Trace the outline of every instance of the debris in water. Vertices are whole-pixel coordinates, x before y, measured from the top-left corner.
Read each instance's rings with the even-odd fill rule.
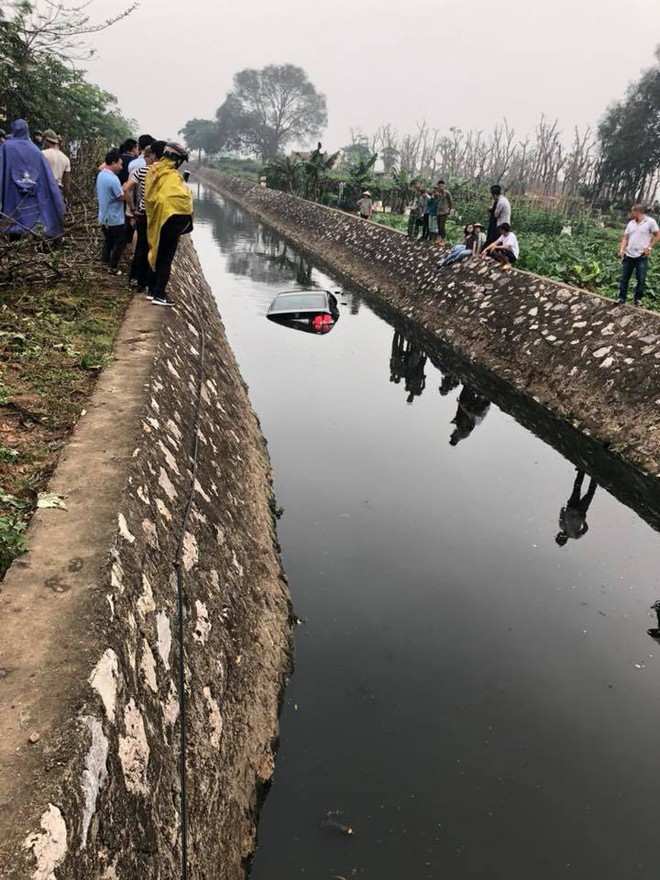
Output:
[[[352,827],[349,826],[339,821],[340,815],[338,811],[328,811],[324,819],[321,821],[320,826],[323,831],[350,836],[354,834]]]

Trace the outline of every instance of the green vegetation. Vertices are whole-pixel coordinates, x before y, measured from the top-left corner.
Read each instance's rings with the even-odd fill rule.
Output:
[[[655,52],[655,64],[643,72],[639,80],[628,88],[625,99],[610,106],[599,125],[600,159],[597,169],[595,190],[597,196],[625,203],[637,201],[652,201],[656,195],[659,183],[660,155],[660,45]]]
[[[36,503],[38,491],[42,491],[57,462],[60,450],[80,415],[98,372],[110,356],[114,339],[128,303],[128,290],[109,286],[106,277],[91,269],[86,278],[74,285],[64,283],[48,289],[17,285],[2,293],[3,301],[0,310],[0,433],[4,445],[0,445],[0,578],[15,556],[25,549],[23,532]]]
[[[234,75],[232,88],[217,111],[215,120],[190,119],[180,131],[190,148],[210,155],[228,151],[259,156],[265,162],[275,160],[289,144],[316,139],[327,122],[326,97],[318,92],[303,69],[292,64],[272,65],[259,69],[244,69]]]
[[[114,96],[87,81],[84,72],[76,68],[74,62],[91,55],[84,42],[86,35],[105,29],[130,13],[134,7],[130,7],[100,24],[92,23],[85,11],[88,4],[72,8],[45,0],[22,0],[14,3],[3,4],[0,14],[0,112],[4,119],[3,127],[19,117],[27,119],[32,129],[54,128],[68,140],[90,139],[101,137],[118,143],[131,133],[131,123],[121,115]]]
[[[13,559],[25,552],[26,548],[24,533],[27,526],[26,520],[22,513],[26,505],[14,496],[0,492],[0,503],[6,512],[0,512],[0,576],[10,565]]]

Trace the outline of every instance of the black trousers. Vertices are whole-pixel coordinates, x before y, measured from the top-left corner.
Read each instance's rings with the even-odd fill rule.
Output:
[[[125,228],[123,222],[121,225],[109,226],[103,225],[102,228],[104,239],[101,258],[102,262],[110,266],[111,269],[117,269],[121,257],[126,246]]]
[[[136,214],[136,230],[137,238],[136,245],[131,266],[130,277],[136,280],[139,287],[146,287],[149,282],[149,278],[150,272],[148,260],[148,252],[149,248],[147,234],[147,220],[145,214]]]
[[[161,229],[155,267],[151,275],[149,284],[150,292],[154,297],[164,298],[167,285],[170,277],[172,264],[178,245],[180,236],[192,231],[193,227],[191,215],[177,215],[170,216]]]

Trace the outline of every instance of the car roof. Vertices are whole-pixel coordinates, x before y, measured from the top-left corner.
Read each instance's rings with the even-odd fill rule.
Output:
[[[298,290],[284,291],[278,294],[277,294],[276,298],[291,296],[295,296],[303,294],[315,294],[327,296],[327,291],[320,289],[302,289]]]

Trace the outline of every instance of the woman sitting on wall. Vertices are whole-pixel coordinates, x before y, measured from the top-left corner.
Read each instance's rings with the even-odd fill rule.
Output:
[[[475,229],[473,224],[469,223],[464,228],[464,239],[463,244],[455,245],[443,260],[440,265],[443,267],[464,259],[474,257],[479,251],[479,236]]]

